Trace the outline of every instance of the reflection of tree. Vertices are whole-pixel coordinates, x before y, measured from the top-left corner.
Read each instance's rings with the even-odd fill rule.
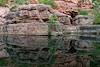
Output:
[[[81,44],[81,40],[73,39],[67,39],[69,40],[65,40],[65,42],[64,47],[65,45],[64,49],[66,50],[59,49],[61,50],[57,50],[56,58],[56,62],[58,62],[58,67],[60,66],[73,67],[89,67],[90,63],[90,57],[88,55],[84,55],[82,56],[78,54],[79,50],[76,49],[80,48],[81,49],[80,45],[85,45],[83,44]],[[83,42],[85,43],[85,41]],[[84,49],[83,51],[85,51]],[[64,53],[64,51],[65,51],[65,52]]]
[[[100,42],[93,42],[93,48],[94,48],[89,54],[93,59],[91,62],[91,67],[99,67],[100,65],[99,61],[100,63]]]

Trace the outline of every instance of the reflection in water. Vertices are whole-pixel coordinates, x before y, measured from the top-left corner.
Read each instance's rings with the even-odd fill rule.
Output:
[[[10,60],[12,60],[15,65],[15,66],[12,67],[14,67],[18,67],[17,65],[21,64],[25,64],[29,65],[26,67],[43,67],[41,66],[46,67],[93,67],[93,63],[92,65],[90,64],[94,62],[94,61],[92,57],[93,57],[92,51],[94,51],[93,46],[92,44],[95,43],[99,43],[99,39],[92,40],[91,38],[91,40],[88,38],[80,36],[82,37],[74,37],[76,36],[70,37],[72,36],[65,37],[61,36],[57,37],[51,36],[53,37],[41,36],[32,36],[16,35],[6,35],[8,36],[3,36],[1,40],[6,44],[6,50],[9,54],[10,56]],[[11,62],[9,65],[13,66],[12,65]],[[24,65],[20,66],[23,67],[24,67]],[[98,60],[99,62],[100,60],[100,59]],[[95,63],[94,64],[95,66]]]

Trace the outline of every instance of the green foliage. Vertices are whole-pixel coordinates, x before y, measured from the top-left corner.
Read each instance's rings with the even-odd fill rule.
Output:
[[[53,7],[55,7],[56,6],[54,0],[39,0],[39,3],[49,5]]]
[[[6,62],[8,61],[4,59],[0,59],[0,65],[1,67],[6,66],[8,62]]]
[[[48,26],[48,35],[51,35],[51,31],[52,27],[54,27],[57,20],[57,16],[56,15],[52,15],[50,18],[50,20]]]
[[[94,18],[94,24],[100,24],[100,13],[97,13]]]
[[[8,0],[0,0],[0,6],[5,6]]]
[[[78,13],[81,15],[88,15],[88,12],[84,10],[82,10]]]
[[[50,18],[50,23],[55,24],[55,21],[57,21],[57,16],[56,15],[52,15]]]
[[[100,3],[100,0],[93,0],[93,2],[97,2]]]
[[[16,4],[22,5],[27,3],[27,0],[16,0]]]
[[[11,7],[10,10],[12,11],[16,11],[17,6],[15,5]]]
[[[100,0],[93,0],[94,6],[94,24],[100,24]]]
[[[94,24],[100,24],[100,10],[99,12],[100,8],[100,7],[97,6],[99,5],[95,6],[94,11]]]

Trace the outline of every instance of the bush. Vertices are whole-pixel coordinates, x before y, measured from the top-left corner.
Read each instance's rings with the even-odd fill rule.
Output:
[[[55,7],[56,6],[54,0],[39,0],[39,3],[49,5],[53,7]]]
[[[100,13],[96,13],[98,14],[95,14],[94,19],[94,24],[100,24]]]
[[[0,0],[0,6],[5,6],[7,4],[8,0]]]
[[[53,27],[54,27],[57,20],[57,16],[56,15],[52,15],[50,18],[50,20],[48,26],[48,35],[51,35],[52,30],[51,32],[52,28]]]
[[[94,0],[96,1],[92,1],[95,3],[94,8],[94,24],[100,24],[100,0]]]
[[[80,11],[79,14],[82,15],[88,15],[88,11],[82,10],[84,11]]]
[[[20,5],[28,3],[27,2],[27,0],[16,0],[16,4],[20,4]]]

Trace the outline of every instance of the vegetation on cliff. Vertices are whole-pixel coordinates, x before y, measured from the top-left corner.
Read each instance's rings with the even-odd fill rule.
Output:
[[[0,6],[5,6],[8,0],[0,0]]]
[[[94,24],[100,24],[100,0],[93,0],[94,6]]]
[[[53,7],[55,7],[56,6],[54,0],[39,0],[39,3],[49,5]]]

